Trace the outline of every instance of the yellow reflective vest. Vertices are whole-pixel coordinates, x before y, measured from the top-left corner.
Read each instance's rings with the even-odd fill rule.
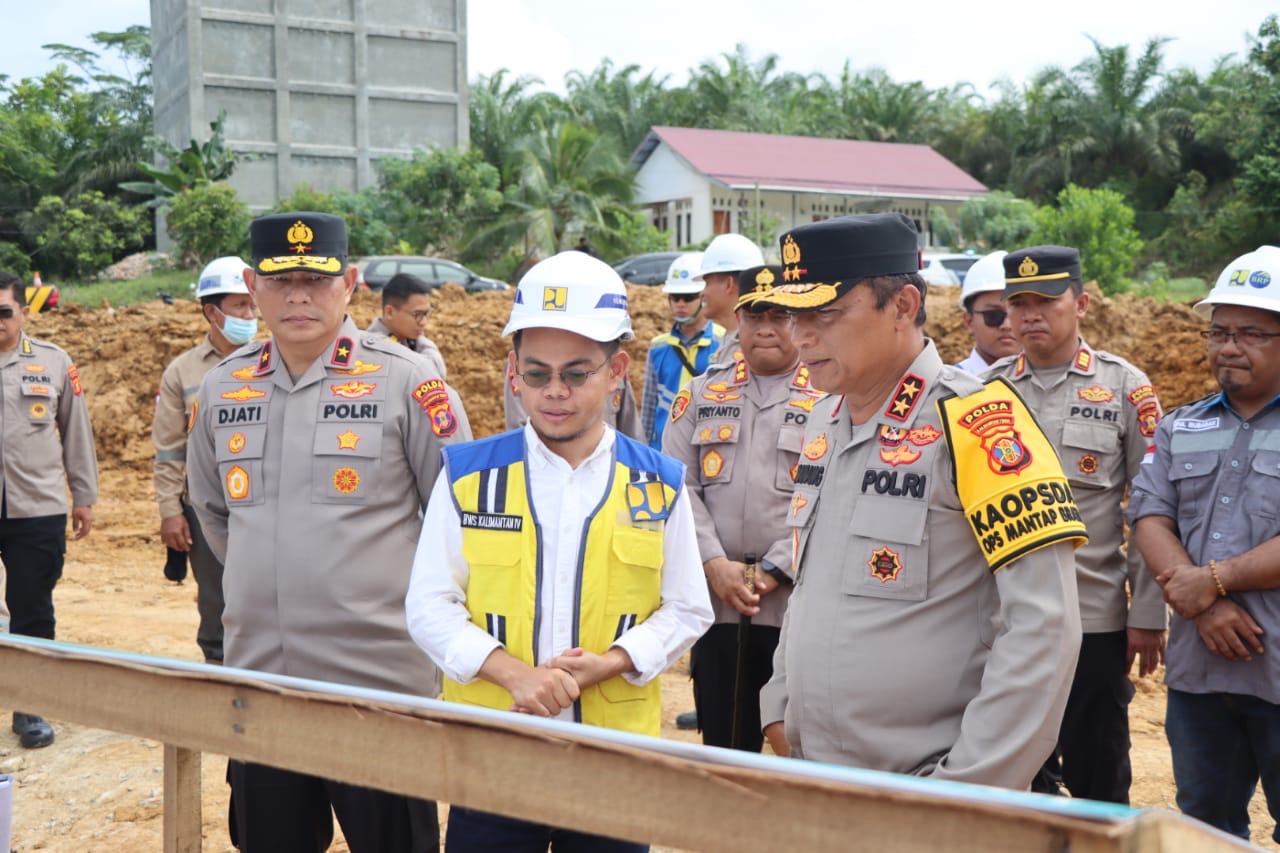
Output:
[[[537,665],[542,575],[542,532],[530,505],[523,430],[445,448],[444,457],[452,493],[461,520],[463,554],[470,568],[465,600],[472,622],[496,638],[511,655],[531,665]],[[573,645],[601,655],[624,633],[643,621],[660,606],[664,527],[684,478],[683,465],[619,433],[616,438],[612,471],[603,501],[584,521],[576,584]],[[584,690],[573,710],[576,721],[658,737],[661,706],[659,679],[637,687],[619,675]],[[465,685],[445,678],[444,699],[503,710],[512,706],[512,696],[504,688],[481,679]]]

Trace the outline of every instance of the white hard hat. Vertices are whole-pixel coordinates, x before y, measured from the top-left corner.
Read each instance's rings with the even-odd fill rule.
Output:
[[[201,272],[196,288],[196,297],[200,298],[226,294],[249,294],[242,275],[249,265],[237,256],[224,256],[216,259],[207,264]]]
[[[717,236],[711,242],[703,254],[701,266],[696,275],[696,280],[702,280],[707,273],[737,273],[752,267],[761,266],[765,263],[761,249],[751,240],[741,235],[729,233]]]
[[[1195,305],[1194,310],[1202,319],[1211,320],[1214,305],[1238,305],[1280,313],[1280,247],[1265,245],[1254,251],[1236,258],[1224,269],[1206,298]]]
[[[632,340],[634,335],[629,314],[626,288],[618,274],[604,262],[578,250],[567,250],[537,263],[519,280],[509,321],[503,332],[503,337],[527,328],[553,328],[567,330],[597,341]]]
[[[680,255],[672,263],[669,269],[666,281],[662,288],[662,293],[675,294],[695,294],[703,292],[705,288],[705,282],[695,277],[703,261],[704,253],[700,252],[689,252]]]
[[[960,302],[963,307],[970,298],[984,292],[1003,291],[1006,283],[1003,259],[1008,253],[1002,249],[983,256],[969,267],[963,283],[960,295]]]

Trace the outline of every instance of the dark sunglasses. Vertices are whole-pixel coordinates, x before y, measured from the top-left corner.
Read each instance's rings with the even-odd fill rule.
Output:
[[[992,328],[998,328],[1004,323],[1008,315],[1007,310],[1000,308],[993,308],[971,313],[981,314],[985,326]]]
[[[674,301],[681,302],[692,302],[701,299],[702,294],[698,293],[690,294],[676,294],[668,294],[668,298]]]
[[[13,305],[0,305],[0,319],[11,319],[15,314],[17,310]]]
[[[543,369],[532,369],[516,374],[531,388],[539,389],[548,386],[554,376],[558,375],[563,383],[568,387],[575,388],[583,386],[590,377],[601,370],[608,362],[608,358],[596,368],[591,370],[571,369],[557,372]]]

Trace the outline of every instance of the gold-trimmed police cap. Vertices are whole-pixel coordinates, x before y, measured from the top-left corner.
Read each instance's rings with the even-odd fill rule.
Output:
[[[254,268],[258,274],[273,275],[299,270],[337,276],[344,272],[348,255],[348,241],[345,221],[337,215],[305,211],[267,215],[254,219],[250,224],[251,251]]]
[[[795,311],[808,311],[820,308],[837,299],[867,277],[916,273],[920,270],[920,253],[917,230],[913,221],[901,213],[882,213],[839,217],[800,226],[785,233],[780,238],[782,265],[781,280],[767,292],[754,298],[753,308],[780,307]]]
[[[782,283],[783,266],[779,265],[763,265],[749,268],[738,274],[738,284],[739,298],[735,306],[735,310],[744,308],[753,312],[760,312],[776,306],[756,303],[759,298],[770,292],[775,285]]]
[[[1029,292],[1048,297],[1056,297],[1065,292],[1073,281],[1081,278],[1080,254],[1076,248],[1053,245],[1043,245],[1011,251],[1003,259],[1006,283],[1001,299],[1007,299],[1016,294]]]

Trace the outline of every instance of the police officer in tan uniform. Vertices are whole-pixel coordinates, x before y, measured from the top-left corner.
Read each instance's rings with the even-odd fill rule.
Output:
[[[703,564],[716,614],[716,622],[693,646],[691,663],[695,702],[704,744],[759,752],[763,741],[759,715],[759,691],[772,675],[772,660],[793,580],[791,538],[786,523],[807,417],[824,393],[814,390],[791,336],[792,316],[782,308],[759,306],[738,309],[740,359],[719,363],[678,393],[663,438],[663,452],[684,462]],[[740,273],[739,292],[748,298],[781,278],[781,267],[758,266]],[[739,656],[743,656],[747,686],[735,691]],[[750,616],[746,647],[739,649],[741,616]],[[756,555],[748,585],[745,555]],[[735,712],[739,719],[737,743],[732,740]],[[735,709],[735,695],[741,695],[746,704]]]
[[[918,235],[910,218],[891,213],[837,218],[796,228],[782,236],[783,276],[759,301],[796,311],[795,339],[814,386],[833,395],[817,403],[808,420],[788,518],[798,569],[770,681],[761,695],[762,721],[774,750],[832,763],[1025,790],[1053,748],[1078,651],[1080,626],[1072,549],[1086,535],[1055,453],[1014,391],[999,379],[988,384],[943,363],[934,345],[922,334],[924,283],[918,274]]]
[[[213,552],[224,559],[225,662],[230,666],[427,696],[436,695],[439,677],[408,636],[403,606],[422,512],[439,468],[441,446],[471,437],[459,400],[430,364],[400,344],[360,331],[345,312],[357,279],[347,263],[346,224],[336,216],[305,212],[260,217],[251,224],[253,263],[244,279],[272,335],[269,340],[240,349],[209,372],[202,384],[188,450],[189,493]],[[322,850],[332,837],[331,807],[353,852],[436,850],[437,830],[435,804],[235,760],[227,768],[232,790],[233,840],[247,850]]]
[[[24,328],[28,312],[23,281],[11,273],[0,271],[0,434],[3,438],[0,468],[0,556],[8,573],[5,593],[11,633],[48,639],[56,637],[53,590],[62,573],[66,539],[68,485],[72,499],[71,525],[77,541],[90,533],[97,494],[97,466],[93,432],[77,368],[58,346],[26,336]],[[24,748],[44,747],[52,743],[56,734],[43,717],[14,711],[12,727]]]
[[[1090,295],[1083,289],[1079,251],[1064,246],[1039,246],[1012,251],[1004,257],[1004,301],[1022,352],[995,363],[986,376],[1005,376],[1017,389],[1056,447],[1089,533],[1089,542],[1075,553],[1083,636],[1079,661],[1062,724],[1058,751],[1035,781],[1032,790],[1056,794],[1060,778],[1074,797],[1128,804],[1131,778],[1127,706],[1135,691],[1127,676],[1136,657],[1141,675],[1152,673],[1163,660],[1167,615],[1162,590],[1149,573],[1137,548],[1125,548],[1123,509],[1127,486],[1138,473],[1162,413],[1158,399],[1147,375],[1122,358],[1090,347],[1079,335],[1079,323],[1089,308]]]
[[[196,639],[207,663],[219,663],[223,660],[222,637],[222,564],[212,553],[187,498],[185,465],[188,428],[192,425],[192,409],[201,382],[210,369],[236,349],[252,341],[258,330],[256,310],[242,276],[247,265],[238,257],[228,256],[212,260],[201,272],[195,292],[210,328],[201,343],[174,358],[162,373],[153,422],[153,440],[156,450],[153,479],[161,520],[161,538],[165,545],[185,562],[189,559],[196,582],[199,619]]]
[[[425,335],[426,326],[433,309],[431,302],[431,287],[419,277],[406,273],[398,273],[390,279],[381,291],[382,314],[372,322],[367,331],[371,333],[385,335],[389,340],[400,343],[431,361],[441,378],[446,378],[446,369],[443,357],[437,345]]]

